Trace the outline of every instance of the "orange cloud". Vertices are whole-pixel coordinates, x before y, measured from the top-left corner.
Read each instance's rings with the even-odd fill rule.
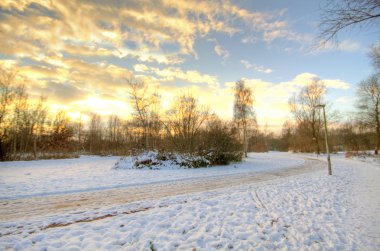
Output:
[[[154,67],[149,67],[143,64],[134,64],[134,70],[138,73],[151,74],[155,74],[154,80],[162,83],[169,82],[173,82],[184,81],[190,83],[194,83],[199,84],[206,83],[208,87],[214,88],[218,88],[219,84],[216,76],[209,75],[207,74],[203,74],[199,72],[194,70],[190,70],[184,71],[177,67],[169,67],[161,69]]]
[[[0,2],[0,7],[7,10],[11,13],[17,11],[17,15],[4,14],[1,26],[0,38],[3,44],[0,53],[7,55],[17,55],[21,57],[30,57],[34,59],[42,54],[52,55],[66,53],[70,55],[132,57],[143,62],[156,62],[166,64],[177,64],[183,62],[182,55],[197,54],[194,48],[195,41],[198,37],[208,35],[211,31],[232,35],[240,30],[235,20],[241,20],[249,30],[259,33],[265,40],[270,41],[278,38],[297,39],[295,33],[290,32],[287,22],[283,21],[284,11],[270,13],[252,12],[241,8],[229,1],[202,1],[170,0],[160,1],[153,4],[148,1],[94,2],[87,2],[76,0],[68,1],[58,0],[54,1],[44,0],[22,0],[18,1],[6,0]],[[178,50],[170,54],[164,53],[162,49],[167,44],[178,44]],[[223,57],[228,57],[227,51],[220,46],[215,48],[217,53]]]

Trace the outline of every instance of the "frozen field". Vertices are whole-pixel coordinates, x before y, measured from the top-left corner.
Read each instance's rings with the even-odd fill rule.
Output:
[[[380,250],[380,168],[378,164],[345,159],[339,156],[333,158],[333,176],[328,177],[325,169],[289,177],[285,177],[243,185],[223,188],[205,192],[198,192],[142,201],[71,213],[0,222],[0,249],[21,250],[149,250],[153,248],[157,250],[355,250]],[[253,171],[258,175],[268,168],[272,170],[280,170],[293,165],[304,165],[306,160],[303,155],[271,153],[250,155],[249,161],[238,166],[224,167],[219,169],[177,170],[168,177],[161,171],[146,170],[142,174],[154,173],[144,182],[158,182],[167,179],[197,179],[204,176],[212,176],[240,172],[247,175]],[[92,185],[73,189],[63,185],[58,189],[48,189],[39,193],[68,192],[72,190],[84,190],[97,189],[94,184],[101,184],[105,187],[113,187],[113,183],[90,171],[92,166],[99,164],[98,169],[109,178],[121,179],[115,172],[123,172],[102,168],[99,158],[86,158],[77,160],[84,173],[92,174]],[[16,182],[17,175],[9,171],[11,166],[3,167],[7,176],[1,175],[2,181],[14,189],[10,196],[32,196],[34,193],[25,193]],[[48,185],[65,172],[51,172],[47,181],[40,175],[36,183]],[[82,172],[72,170],[70,176],[60,177],[68,181],[71,176],[74,185],[79,186],[80,181],[89,177],[74,177]],[[48,165],[28,167],[24,164],[19,164],[22,171],[32,173],[34,168],[43,168],[48,169]],[[108,162],[112,164],[115,159],[109,158],[102,159],[103,163]],[[59,167],[71,169],[70,164],[66,164]],[[24,185],[28,184],[25,178],[20,178]],[[7,177],[13,177],[12,183],[8,181]],[[2,191],[6,191],[5,186],[2,182]]]

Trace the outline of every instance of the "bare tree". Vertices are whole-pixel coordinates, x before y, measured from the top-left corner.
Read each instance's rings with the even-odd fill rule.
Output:
[[[70,119],[67,114],[64,110],[60,110],[55,116],[52,124],[51,141],[51,146],[50,148],[56,151],[57,150],[62,151],[66,151],[66,152],[74,148],[73,147],[70,143],[70,139],[74,134],[74,132]]]
[[[131,104],[134,110],[133,114],[136,121],[138,125],[142,128],[143,132],[144,141],[144,148],[147,149],[149,148],[149,135],[148,131],[149,123],[149,110],[152,101],[148,94],[147,89],[148,87],[146,83],[141,81],[127,80],[127,83],[129,87],[129,92],[131,100]]]
[[[194,153],[195,140],[198,133],[201,127],[208,117],[209,113],[208,109],[198,105],[197,100],[193,96],[189,95],[183,95],[177,99],[172,108],[168,113],[167,119],[164,123],[165,128],[174,145],[179,149],[190,153]]]
[[[102,133],[103,128],[102,124],[102,120],[100,116],[100,115],[94,113],[91,115],[88,133],[88,137],[89,151],[93,153],[99,151],[101,147]]]
[[[14,91],[13,110],[13,115],[11,123],[12,143],[13,154],[16,155],[17,152],[25,152],[26,141],[27,141],[29,134],[28,128],[30,121],[29,112],[29,108],[28,95],[25,90],[25,86],[21,85]]]
[[[376,142],[372,139],[376,139],[374,132],[375,133],[373,129],[369,131],[369,128],[362,125],[362,121],[355,121],[355,117],[349,115],[346,120],[330,130],[330,141],[332,145],[336,147],[338,151],[354,151],[367,150],[372,148]]]
[[[44,104],[45,99],[41,96],[40,101],[34,104],[30,102],[25,85],[16,83],[17,73],[12,71],[7,72],[3,70],[0,80],[1,97],[0,108],[1,148],[1,159],[4,159],[3,150],[3,144],[5,139],[7,142],[7,151],[11,153],[13,157],[17,157],[18,153],[22,152],[23,153],[33,152],[34,158],[37,158],[37,142],[45,128],[45,124],[47,115],[47,108]]]
[[[82,116],[82,114],[80,114],[76,119],[76,120],[72,122],[73,126],[74,135],[76,139],[77,143],[77,151],[83,150],[84,129],[84,122]]]
[[[358,115],[360,120],[369,128],[373,129],[376,134],[376,149],[378,150],[380,147],[380,86],[380,78],[379,74],[374,74],[367,79],[361,82],[358,89],[357,95],[359,99],[357,105],[359,111]]]
[[[294,132],[294,127],[290,120],[286,120],[283,124],[282,126],[281,137],[280,145],[279,146],[280,150],[284,151],[288,151],[290,150],[292,146],[291,144]]]
[[[319,26],[321,30],[320,34],[320,38],[326,42],[333,39],[337,37],[337,34],[343,30],[355,27],[364,27],[375,26],[379,24],[380,18],[380,0],[333,0],[331,1],[327,1],[327,3],[322,10],[321,21]]]
[[[248,145],[248,137],[247,132],[249,123],[256,120],[254,111],[252,106],[254,101],[253,93],[251,89],[245,86],[245,82],[242,80],[240,80],[235,83],[234,92],[235,92],[234,111],[234,118],[237,123],[242,130],[243,140],[243,148],[244,156],[247,157]]]
[[[47,107],[45,105],[45,98],[41,96],[41,97],[38,103],[31,108],[29,113],[30,119],[30,134],[33,144],[33,153],[34,159],[37,159],[37,144],[40,137],[44,132],[46,120],[48,113]]]
[[[9,110],[9,108],[14,97],[15,85],[14,80],[15,82],[16,72],[7,72],[3,71],[1,74],[0,79],[0,125],[2,125],[7,114]]]
[[[151,146],[156,150],[159,146],[160,137],[160,133],[162,129],[161,112],[161,97],[159,94],[155,93],[154,94],[150,96],[150,102],[149,111],[148,116],[149,114],[148,124],[149,138],[150,136]]]
[[[297,96],[295,96],[289,100],[290,109],[295,119],[300,130],[304,130],[307,135],[306,136],[310,137],[315,143],[315,150],[319,155],[320,151],[320,142],[319,144],[320,137],[321,121],[320,112],[318,108],[315,107],[318,105],[324,103],[324,95],[326,91],[326,88],[322,80],[315,78],[308,85],[301,89],[301,90]]]
[[[113,144],[115,144],[119,141],[121,130],[121,122],[120,118],[116,115],[111,115],[108,120],[108,126],[107,131],[108,141]]]
[[[5,150],[3,145],[6,135],[6,131],[5,133],[6,128],[5,121],[10,109],[11,104],[14,98],[15,83],[16,72],[10,72],[2,71],[0,77],[0,160],[4,160],[4,150]]]

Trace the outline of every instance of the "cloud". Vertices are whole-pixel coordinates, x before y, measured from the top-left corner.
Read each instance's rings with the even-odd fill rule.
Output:
[[[258,72],[262,73],[269,74],[273,72],[273,69],[268,68],[263,66],[258,65],[254,65],[249,62],[250,61],[245,60],[241,60],[240,63],[244,65],[246,69],[252,69]]]
[[[230,54],[228,50],[227,50],[222,46],[219,43],[215,38],[208,38],[207,41],[213,43],[214,45],[214,50],[217,55],[223,58],[223,62],[225,62],[230,56]]]
[[[297,41],[301,36],[291,31],[289,26],[285,19],[286,11],[282,10],[267,12],[248,11],[229,1],[205,1],[165,0],[156,2],[144,1],[87,1],[73,0],[68,2],[61,0],[54,1],[44,0],[22,0],[20,1],[1,1],[0,6],[0,39],[2,43],[0,50],[1,54],[35,59],[43,54],[50,55],[66,54],[73,55],[105,57],[130,57],[143,62],[154,62],[171,65],[183,63],[184,55],[197,55],[194,46],[196,39],[207,35],[213,32],[223,34],[232,35],[238,32],[244,36],[243,42],[250,42],[253,38],[262,39],[269,43],[277,39]],[[215,49],[217,54],[225,59],[229,55],[228,51],[216,44]],[[177,49],[171,53],[165,53],[165,45],[175,45]]]
[[[22,81],[28,84],[28,89],[33,96],[38,96],[42,94],[49,97],[51,103],[63,103],[69,106],[72,102],[85,99],[90,96],[113,97],[117,100],[127,98],[127,79],[140,78],[153,87],[157,87],[169,85],[174,86],[178,84],[188,87],[195,84],[205,89],[209,88],[214,89],[219,88],[219,83],[217,77],[209,74],[204,74],[194,70],[183,70],[178,67],[168,67],[164,68],[152,67],[142,64],[135,64],[133,67],[135,74],[129,69],[112,64],[105,61],[103,62],[90,63],[79,59],[61,58],[57,57],[53,65],[44,61],[44,65],[23,65],[14,60],[0,60],[0,65],[2,69],[11,69],[17,71]],[[41,62],[45,60],[44,57]]]
[[[330,41],[321,43],[317,46],[315,50],[311,51],[312,54],[319,53],[334,51],[349,52],[353,52],[357,51],[361,49],[361,46],[359,42],[354,41],[348,39],[338,42]]]
[[[352,103],[353,99],[349,97],[345,96],[341,97],[335,100],[337,101],[334,102],[346,105],[350,103]]]
[[[351,52],[358,51],[360,48],[361,47],[359,43],[354,41],[348,40],[344,40],[338,44],[338,50],[342,51]]]
[[[86,2],[75,0],[69,2],[65,1],[31,1],[25,0],[11,3],[7,1],[0,3],[0,7],[15,15],[2,13],[2,41],[4,41],[3,53],[13,53],[12,46],[18,43],[17,51],[39,53],[42,49],[55,51],[97,55],[112,54],[122,56],[138,57],[140,61],[151,61],[155,60],[160,63],[165,63],[169,61],[162,52],[162,46],[168,43],[179,44],[179,54],[190,54],[195,53],[193,48],[196,37],[214,31],[231,34],[237,30],[225,22],[219,21],[216,15],[212,13],[216,2],[204,3],[189,3],[185,1],[164,1],[153,4],[148,2],[134,1],[117,2],[112,1],[106,2]],[[226,12],[219,8],[220,15],[224,18],[229,18]],[[128,42],[135,46],[126,46]],[[88,46],[89,41],[94,47]],[[171,55],[171,59],[178,56]]]
[[[245,68],[249,69],[253,68],[253,66],[249,61],[245,60],[242,60],[240,61],[242,65],[243,64],[245,67]]]
[[[185,71],[177,67],[169,67],[161,69],[156,67],[149,67],[145,65],[140,64],[135,66],[135,71],[136,69],[140,72],[151,75],[153,74],[155,82],[164,83],[169,82],[176,83],[180,80],[184,81],[191,84],[207,84],[208,87],[215,88],[219,88],[219,83],[217,77],[207,74],[203,74],[197,71],[193,70],[187,70]]]
[[[255,66],[254,69],[256,71],[263,73],[269,74],[273,72],[273,70],[269,68],[267,68],[263,66]]]
[[[245,44],[251,43],[254,43],[258,41],[258,38],[256,37],[250,36],[246,36],[248,37],[245,37],[240,41]]]
[[[328,80],[324,80],[325,85],[329,88],[339,89],[344,90],[350,89],[350,84],[347,83],[341,80],[337,79],[326,79]]]
[[[307,35],[300,34],[292,30],[289,24],[286,20],[287,9],[282,9],[269,12],[250,12],[244,9],[241,9],[236,6],[230,5],[230,11],[245,23],[247,29],[253,32],[255,32],[256,36],[252,36],[251,34],[246,35],[242,40],[243,43],[251,43],[256,42],[258,34],[261,39],[267,43],[271,43],[275,40],[281,39],[298,43],[304,43],[311,40],[311,36]],[[225,4],[228,5],[229,3]]]
[[[214,50],[218,56],[221,56],[224,60],[228,58],[230,55],[228,51],[221,46],[220,45],[216,45],[214,48]]]
[[[45,88],[41,89],[40,93],[47,97],[51,98],[60,103],[64,103],[71,102],[82,99],[87,96],[87,92],[84,91],[79,88],[78,87],[71,84],[66,83],[48,82]]]
[[[243,79],[248,87],[252,88],[256,100],[254,106],[258,116],[259,123],[264,125],[267,121],[270,128],[276,130],[280,129],[283,122],[287,119],[291,117],[290,111],[288,105],[288,100],[303,87],[310,83],[313,78],[319,77],[318,75],[310,73],[300,73],[291,80],[277,83],[269,82],[259,79],[251,79],[243,78]],[[346,94],[342,91],[348,90],[351,85],[341,80],[323,79],[322,80],[325,84],[328,90],[332,90],[334,89],[341,90],[342,97],[337,100],[343,100]],[[232,88],[235,83],[233,82],[228,82],[224,84],[230,91],[232,97]],[[224,97],[223,99],[227,102],[233,102],[233,99]]]
[[[17,65],[17,61],[16,60],[6,59],[2,59],[4,60],[0,60],[0,69],[6,70],[10,70]]]
[[[134,64],[134,68],[133,66],[135,72],[147,72],[149,69],[146,65],[142,64],[136,64],[135,66]]]
[[[316,78],[320,78],[318,75],[310,73],[303,73],[296,76],[291,83],[292,84],[300,86],[304,86],[311,82],[312,80]],[[350,84],[338,79],[322,79],[327,88],[337,89],[346,90],[350,88]]]
[[[287,27],[286,29],[278,29],[268,30],[264,31],[263,37],[264,41],[270,44],[271,43],[275,40],[280,39],[282,39],[295,42],[303,46],[306,44],[311,44],[314,38],[311,35],[307,34],[300,34],[291,30],[291,29]]]
[[[42,94],[46,96],[50,103],[61,103],[69,106],[72,101],[84,99],[92,95],[112,95],[117,97],[119,95],[114,95],[115,91],[122,94],[126,92],[126,79],[133,78],[133,74],[129,70],[106,62],[100,63],[88,63],[82,60],[76,59],[70,59],[60,58],[55,66],[50,64],[42,65],[24,65],[12,60],[0,60],[0,67],[3,69],[13,70],[18,72],[19,79],[22,83],[26,83],[29,92],[33,98],[38,97]],[[6,65],[12,66],[7,68]]]

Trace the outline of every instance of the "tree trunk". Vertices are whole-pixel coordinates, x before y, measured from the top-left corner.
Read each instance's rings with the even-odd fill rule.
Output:
[[[380,147],[380,123],[378,102],[376,102],[375,111],[376,128],[376,136],[377,140],[375,152],[376,156],[378,153],[378,151]]]
[[[319,138],[319,135],[317,135],[316,130],[315,122],[312,122],[312,132],[313,140],[315,140],[316,153],[319,155],[320,153]]]
[[[376,130],[376,140],[377,138],[376,145],[375,153],[377,156],[378,152],[378,151],[380,147],[380,125],[379,121],[377,121]]]
[[[316,143],[317,153],[319,156],[321,149],[320,151],[319,137],[318,135],[315,135]]]
[[[378,153],[378,151],[380,147],[380,125],[379,118],[377,115],[376,130],[376,136],[377,140],[375,152],[376,156]]]
[[[246,125],[243,125],[243,145],[244,155],[247,159],[247,134]]]
[[[13,155],[16,156],[17,148],[17,133],[14,137],[13,144]]]
[[[2,140],[0,137],[0,161],[4,161],[5,159],[5,158],[2,145],[3,145]]]
[[[36,138],[38,137],[34,136],[33,137],[33,151],[34,159],[37,159],[37,139]]]
[[[147,125],[145,125],[144,128],[145,144],[145,149],[148,150],[149,150],[149,146],[148,143],[149,145],[148,130]]]

